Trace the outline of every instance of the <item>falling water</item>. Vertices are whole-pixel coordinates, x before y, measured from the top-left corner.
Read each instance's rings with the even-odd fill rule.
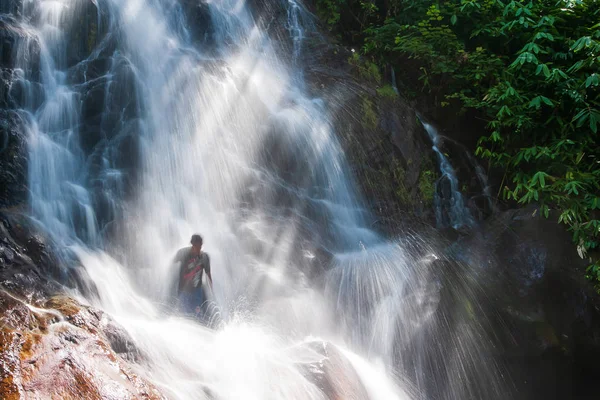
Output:
[[[391,85],[393,89],[396,94],[400,94],[397,86],[396,75],[395,71],[393,67],[391,67]]]
[[[430,279],[429,264],[408,253],[401,244],[386,241],[370,229],[370,216],[358,195],[323,100],[306,95],[299,61],[306,30],[315,28],[301,3],[292,0],[272,5],[285,10],[286,21],[266,21],[251,14],[243,1],[221,0],[201,4],[201,21],[189,23],[189,10],[177,0],[37,0],[29,2],[17,24],[25,32],[19,48],[16,83],[41,90],[26,90],[19,102],[28,118],[31,213],[53,234],[60,246],[76,253],[99,295],[79,298],[111,313],[129,332],[148,360],[137,368],[172,398],[322,399],[327,395],[302,371],[323,357],[310,343],[325,340],[336,344],[355,369],[371,399],[418,399],[429,384],[425,368],[408,377],[396,365],[398,348],[413,348],[431,328],[440,299],[439,283]],[[172,298],[176,275],[171,264],[172,255],[197,231],[202,233],[213,267],[214,297],[223,322],[213,331],[176,315]],[[448,349],[451,362],[462,367],[447,374],[442,392],[449,399],[463,399],[462,381],[478,367],[484,344],[464,341],[480,332],[461,327],[467,334],[455,341],[462,351]],[[466,223],[468,219],[460,196],[455,196],[452,224]],[[492,394],[501,395],[492,372],[478,375]],[[443,154],[435,147],[448,180],[456,186],[454,174]],[[31,70],[31,49],[39,49],[40,73],[38,78]],[[283,25],[288,37],[267,34],[266,23]],[[201,35],[192,29],[194,23],[210,27]],[[422,357],[405,354],[405,360],[415,360],[415,372]],[[73,48],[87,48],[77,60]],[[88,23],[87,36],[76,29]]]
[[[465,149],[465,153],[470,163],[474,168],[477,179],[482,190],[482,194],[484,197],[488,207],[491,212],[497,211],[495,199],[491,191],[491,186],[489,182],[488,177],[484,169],[478,161]]]
[[[433,144],[433,149],[437,156],[441,176],[437,184],[437,189],[435,195],[435,207],[437,224],[441,227],[446,226],[446,219],[448,225],[456,229],[465,226],[470,226],[474,224],[474,220],[470,212],[464,203],[464,199],[459,187],[459,182],[454,169],[448,158],[441,150],[441,138],[434,126],[428,123],[422,122],[424,127],[430,138]],[[445,199],[440,195],[440,184],[449,184],[449,198]],[[441,203],[449,203],[446,207]],[[443,208],[447,209],[446,214]]]

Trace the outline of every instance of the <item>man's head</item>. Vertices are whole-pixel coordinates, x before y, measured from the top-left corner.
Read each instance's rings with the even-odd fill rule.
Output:
[[[193,234],[195,235],[192,235],[190,243],[192,244],[192,250],[196,252],[199,252],[201,249],[203,244],[203,240],[202,236],[198,234]]]

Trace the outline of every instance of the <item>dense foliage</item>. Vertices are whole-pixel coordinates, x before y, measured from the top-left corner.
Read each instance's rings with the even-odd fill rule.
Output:
[[[476,154],[504,172],[501,188],[503,198],[520,203],[538,202],[543,216],[555,215],[572,230],[574,242],[581,257],[586,258],[599,246],[600,220],[600,157],[598,135],[600,121],[600,2],[592,0],[507,1],[493,0],[457,0],[443,1],[417,0],[317,0],[318,10],[333,32],[339,34],[347,42],[360,45],[364,54],[382,65],[389,64],[402,68],[408,65],[419,72],[419,90],[434,100],[439,107],[458,106],[464,114],[476,113],[485,120],[487,132],[479,139]],[[600,264],[596,261],[589,267],[590,276],[600,282]]]

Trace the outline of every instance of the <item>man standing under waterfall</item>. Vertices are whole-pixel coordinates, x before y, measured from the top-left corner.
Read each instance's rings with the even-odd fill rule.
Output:
[[[191,236],[191,247],[182,248],[177,252],[174,262],[179,264],[179,274],[178,295],[181,308],[184,313],[193,315],[201,320],[203,316],[203,305],[205,298],[202,289],[202,283],[203,273],[206,272],[209,284],[212,291],[212,280],[210,264],[210,259],[207,253],[202,251],[203,239],[198,233]]]

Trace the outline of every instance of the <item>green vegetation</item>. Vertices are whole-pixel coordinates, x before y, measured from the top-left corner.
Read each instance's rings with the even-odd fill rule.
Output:
[[[401,203],[407,205],[412,205],[414,202],[413,196],[411,196],[410,190],[405,186],[406,178],[406,171],[402,166],[400,160],[393,158],[391,165],[391,170],[393,178],[395,183],[394,194]]]
[[[391,85],[385,85],[381,87],[377,89],[376,88],[377,93],[380,97],[387,98],[396,98],[398,95],[394,89]]]
[[[372,101],[366,97],[362,97],[362,122],[364,127],[369,130],[373,130],[377,128],[378,124],[378,116],[376,112]]]
[[[348,63],[352,65],[356,70],[359,76],[364,80],[369,81],[373,83],[378,84],[382,81],[382,77],[378,66],[372,62],[362,57],[357,53],[353,53],[353,55],[348,59]]]
[[[430,169],[422,170],[419,178],[418,185],[422,198],[425,203],[430,205],[433,204],[434,197],[435,193],[435,186],[436,176],[434,171]]]
[[[393,0],[386,2],[343,0],[317,0],[318,9],[331,30],[347,43],[360,46],[364,57],[381,65],[395,65],[397,70],[410,69],[418,75],[404,84],[440,107],[455,107],[464,118],[482,117],[488,129],[480,138],[475,153],[497,169],[504,171],[500,194],[506,200],[521,204],[538,202],[542,216],[554,215],[572,231],[574,243],[580,256],[585,259],[599,246],[600,226],[600,153],[598,135],[600,118],[600,2],[592,0],[511,1],[489,0],[452,0],[448,1],[412,0]],[[590,259],[589,276],[600,283],[600,262]]]

